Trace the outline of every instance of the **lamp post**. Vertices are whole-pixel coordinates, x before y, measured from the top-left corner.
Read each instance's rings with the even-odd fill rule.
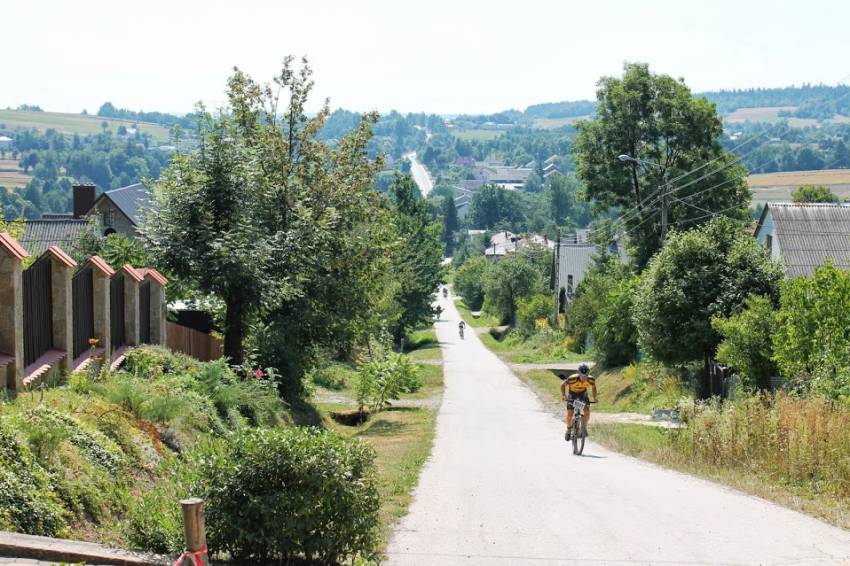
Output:
[[[619,154],[618,159],[624,163],[630,162],[637,165],[650,166],[654,166],[661,170],[662,176],[662,181],[659,188],[661,205],[661,243],[663,246],[666,236],[668,220],[667,170],[655,163],[647,160],[636,158],[626,154]]]

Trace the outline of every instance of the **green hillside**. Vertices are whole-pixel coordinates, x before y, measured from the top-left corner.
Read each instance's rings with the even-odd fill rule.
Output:
[[[135,122],[126,120],[103,118],[98,116],[66,113],[22,111],[21,110],[0,110],[0,128],[13,130],[19,128],[34,128],[42,131],[52,128],[58,131],[71,134],[96,134],[102,130],[101,123],[106,120],[110,129],[115,130],[121,125],[131,127]],[[151,134],[155,140],[163,141],[169,138],[168,130],[159,124],[137,123],[141,132]]]

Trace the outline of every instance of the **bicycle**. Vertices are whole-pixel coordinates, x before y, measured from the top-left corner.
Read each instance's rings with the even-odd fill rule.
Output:
[[[462,341],[464,338],[464,328],[465,327],[461,326],[459,328],[459,336]]]
[[[596,401],[589,401],[586,403],[579,399],[572,399],[572,405],[574,414],[572,424],[572,446],[574,455],[581,455],[583,451],[587,434],[584,418],[584,410],[587,404],[592,404]]]

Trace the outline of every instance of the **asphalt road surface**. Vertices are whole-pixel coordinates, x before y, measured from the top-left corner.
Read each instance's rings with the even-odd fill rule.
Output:
[[[404,155],[411,163],[411,173],[423,197],[427,197],[427,196],[433,188],[433,182],[426,168],[417,158],[416,152],[411,152]]]
[[[435,327],[443,349],[446,388],[438,417],[436,439],[431,458],[424,467],[409,514],[401,520],[387,550],[390,566],[427,565],[484,565],[491,566],[579,564],[684,564],[850,564],[850,533],[807,516],[724,487],[610,452],[589,441],[582,457],[573,456],[563,437],[563,424],[545,412],[537,398],[479,340],[475,332],[467,331],[465,340],[458,339],[457,324],[459,316],[453,304],[440,298],[444,313]]]

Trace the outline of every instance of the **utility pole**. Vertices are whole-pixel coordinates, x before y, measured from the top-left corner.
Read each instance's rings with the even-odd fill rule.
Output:
[[[552,328],[557,328],[558,324],[558,319],[560,307],[560,285],[559,276],[560,260],[559,262],[561,243],[561,237],[560,230],[557,229],[555,245],[555,253],[553,256],[552,276],[551,280],[554,293],[554,310],[552,324]]]
[[[661,204],[661,241],[662,247],[665,241],[668,221],[668,193],[667,171],[665,168],[662,173],[662,183],[660,188]]]

